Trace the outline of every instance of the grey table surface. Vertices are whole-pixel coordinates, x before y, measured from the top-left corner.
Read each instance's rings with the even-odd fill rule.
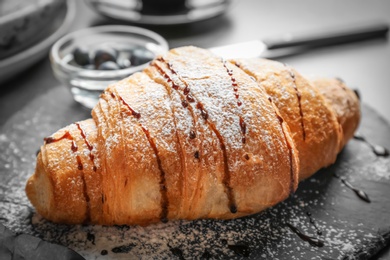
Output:
[[[278,37],[288,33],[320,32],[329,28],[336,28],[369,23],[378,21],[390,24],[390,1],[384,0],[365,1],[361,0],[347,0],[341,1],[335,0],[321,1],[299,0],[292,1],[286,0],[236,0],[225,15],[208,20],[190,24],[170,26],[143,26],[160,34],[166,38],[171,48],[186,45],[193,45],[206,48],[251,40]],[[351,87],[359,90],[363,102],[373,108],[380,115],[390,122],[390,84],[387,78],[390,73],[390,42],[386,39],[378,39],[317,49],[295,55],[277,58],[279,60],[289,64],[305,75],[334,76],[340,77]],[[29,100],[42,94],[53,88],[64,87],[54,78],[48,56],[32,67],[15,77],[0,85],[0,127],[17,112],[27,105]],[[70,30],[98,25],[109,24],[120,24],[121,22],[110,20],[97,14],[82,1],[77,1],[77,15]],[[390,258],[388,250],[376,259],[386,259]],[[69,96],[57,97],[72,99],[69,92]]]

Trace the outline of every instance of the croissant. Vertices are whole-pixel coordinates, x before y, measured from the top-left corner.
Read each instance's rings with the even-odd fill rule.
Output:
[[[73,224],[88,223],[109,225],[138,224],[142,225],[173,219],[194,219],[205,218],[230,219],[257,213],[282,201],[297,189],[298,182],[334,162],[337,155],[358,126],[360,114],[358,97],[339,79],[317,79],[309,81],[288,65],[264,59],[241,59],[226,61],[206,50],[194,47],[181,47],[170,51],[156,59],[144,70],[109,86],[101,95],[99,101],[92,111],[92,118],[72,124],[45,138],[37,158],[35,173],[29,179],[26,186],[27,196],[40,215],[53,222]]]

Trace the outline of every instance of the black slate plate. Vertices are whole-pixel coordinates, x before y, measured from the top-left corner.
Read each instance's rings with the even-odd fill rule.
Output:
[[[241,219],[225,221],[211,220],[187,221],[176,221],[144,227],[134,226],[117,226],[113,227],[76,225],[76,226],[59,225],[48,222],[36,214],[25,196],[24,189],[25,182],[34,170],[36,152],[42,143],[42,139],[62,127],[75,121],[89,117],[89,111],[84,110],[74,103],[64,88],[54,88],[45,95],[33,100],[10,118],[0,130],[0,222],[15,233],[30,234],[70,248],[87,258],[157,258],[202,258],[223,259],[227,258],[264,259],[348,259],[353,256],[357,259],[368,259],[386,245],[389,241],[390,222],[390,158],[376,155],[369,143],[355,139],[349,142],[334,165],[317,173],[311,178],[301,183],[297,192],[284,202],[262,213]],[[390,149],[390,125],[364,104],[362,121],[359,131],[371,144],[377,144]],[[366,193],[371,202],[366,202],[351,189],[348,184]],[[318,244],[312,245],[296,232],[295,227]],[[2,244],[0,240],[0,253]]]

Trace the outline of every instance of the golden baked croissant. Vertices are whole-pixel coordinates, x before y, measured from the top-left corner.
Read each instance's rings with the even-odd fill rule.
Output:
[[[334,162],[338,153],[356,129],[360,117],[359,102],[354,92],[348,89],[339,79],[316,79],[313,84],[287,65],[263,59],[253,59],[225,61],[205,50],[194,47],[181,47],[173,50],[155,60],[144,70],[108,87],[93,110],[91,119],[72,124],[47,137],[38,155],[35,173],[27,182],[26,191],[31,202],[42,216],[54,222],[75,224],[80,223],[111,224],[145,224],[172,219],[190,219],[207,218],[230,219],[256,213],[285,199],[296,190],[299,180],[305,178]]]

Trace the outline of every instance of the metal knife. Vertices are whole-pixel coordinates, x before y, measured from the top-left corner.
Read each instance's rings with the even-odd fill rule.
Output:
[[[277,39],[261,40],[257,40],[210,48],[212,52],[227,59],[232,58],[272,57],[273,56],[272,52],[279,51],[279,53],[284,53],[299,48],[306,48],[307,49],[342,44],[360,41],[377,38],[385,38],[389,30],[389,24],[377,23],[375,24],[369,24],[340,29],[332,29],[314,33],[307,33],[303,35],[296,35],[286,34]]]

